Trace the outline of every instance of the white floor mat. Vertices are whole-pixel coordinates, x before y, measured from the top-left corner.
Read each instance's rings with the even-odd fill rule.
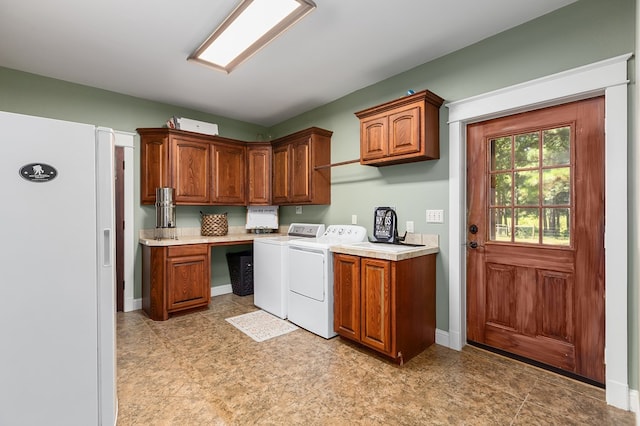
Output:
[[[293,324],[283,320],[264,311],[260,310],[229,318],[225,320],[256,341],[260,342],[285,334],[299,328]]]

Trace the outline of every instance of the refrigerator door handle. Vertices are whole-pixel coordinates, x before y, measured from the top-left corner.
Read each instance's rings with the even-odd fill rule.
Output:
[[[107,267],[111,266],[112,261],[111,256],[111,229],[105,228],[103,231],[103,267]]]

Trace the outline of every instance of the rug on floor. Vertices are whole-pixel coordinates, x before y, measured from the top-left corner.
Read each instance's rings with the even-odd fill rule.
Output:
[[[291,323],[283,320],[262,310],[258,310],[245,314],[228,318],[225,320],[256,341],[261,342],[290,332],[298,329],[298,327]]]

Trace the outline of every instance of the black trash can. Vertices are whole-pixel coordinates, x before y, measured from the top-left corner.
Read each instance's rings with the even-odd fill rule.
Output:
[[[244,296],[253,294],[253,258],[252,251],[242,251],[244,252],[230,253],[226,254],[233,293],[240,296]]]

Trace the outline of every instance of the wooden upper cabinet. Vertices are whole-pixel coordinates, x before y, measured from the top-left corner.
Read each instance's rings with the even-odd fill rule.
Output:
[[[331,172],[329,167],[316,168],[320,166],[325,166],[330,163],[331,153],[331,131],[313,127],[273,141],[273,203],[282,205],[303,204],[331,204]]]
[[[156,188],[170,186],[169,153],[169,139],[166,132],[150,132],[141,137],[141,204],[153,204],[156,200]]]
[[[286,203],[291,199],[289,198],[291,181],[289,161],[291,156],[290,151],[291,147],[287,144],[282,144],[273,147],[273,158],[272,179],[273,183],[272,192],[272,199],[274,204],[282,204]]]
[[[292,169],[291,178],[292,176],[291,187],[291,201],[295,203],[300,203],[311,202],[312,198],[311,189],[313,169],[311,171],[311,154],[312,144],[310,137],[297,140],[291,144]]]
[[[213,155],[213,188],[212,203],[216,204],[233,205],[245,205],[246,196],[245,193],[245,178],[246,180],[245,167],[246,157],[244,145],[234,144],[226,144],[212,143]]]
[[[247,204],[252,205],[268,205],[272,204],[271,189],[272,152],[271,145],[267,143],[247,143],[247,180],[248,184],[247,193]]]
[[[174,187],[175,204],[180,205],[256,205],[331,204],[331,168],[317,166],[329,166],[332,132],[313,127],[284,137],[269,143],[249,143],[221,137],[165,128],[137,128],[141,138],[141,204],[154,204],[156,187]]]
[[[173,178],[174,195],[175,201],[184,204],[190,204],[199,205],[209,203],[211,190],[211,153],[210,144],[194,138],[177,136],[171,137],[171,174]]]
[[[431,92],[427,90],[355,113],[360,120],[360,145],[361,149],[360,164],[380,166],[435,159],[439,158],[439,109],[444,100]]]

